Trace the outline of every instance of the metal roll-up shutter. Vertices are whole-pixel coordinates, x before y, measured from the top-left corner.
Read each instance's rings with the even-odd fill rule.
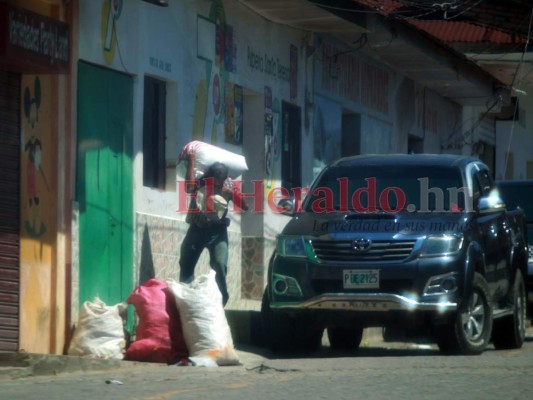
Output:
[[[20,274],[19,251],[20,237],[19,233],[20,199],[20,95],[20,75],[5,71],[0,69],[0,350],[14,351],[18,350],[19,340],[19,280]]]

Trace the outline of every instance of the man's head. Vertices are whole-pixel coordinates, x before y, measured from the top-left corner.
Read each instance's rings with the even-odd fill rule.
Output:
[[[215,188],[219,189],[223,187],[224,182],[228,177],[228,168],[224,163],[216,162],[209,167],[204,175],[204,179],[207,178],[214,178],[214,184]]]

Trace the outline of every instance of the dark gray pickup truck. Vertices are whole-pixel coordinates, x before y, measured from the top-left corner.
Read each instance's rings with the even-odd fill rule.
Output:
[[[524,277],[527,273],[527,235],[523,212],[519,210],[508,212],[494,188],[487,166],[475,158],[451,155],[376,155],[344,158],[325,168],[315,180],[302,204],[292,202],[292,217],[277,239],[276,249],[269,263],[268,279],[261,310],[266,339],[273,351],[310,351],[318,348],[325,328],[332,349],[354,349],[360,345],[364,327],[383,327],[385,332],[401,333],[404,340],[434,340],[442,352],[457,354],[481,354],[491,340],[496,348],[520,348],[524,340],[527,304]]]

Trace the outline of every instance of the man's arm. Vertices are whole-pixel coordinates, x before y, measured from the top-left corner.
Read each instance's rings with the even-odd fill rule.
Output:
[[[222,190],[229,195],[231,200],[236,204],[238,204],[241,209],[245,211],[249,210],[249,205],[247,201],[241,192],[238,186],[234,184],[231,178],[227,178],[224,183],[224,185]]]
[[[236,197],[240,203],[241,207],[244,211],[248,211],[249,210],[249,206],[248,201],[244,198],[242,194],[238,188],[236,188],[233,195],[233,200],[234,202]]]

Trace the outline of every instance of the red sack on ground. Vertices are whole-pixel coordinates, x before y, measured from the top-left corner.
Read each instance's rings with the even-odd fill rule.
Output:
[[[136,339],[126,350],[125,358],[129,360],[166,363],[171,364],[188,355],[182,332],[179,313],[173,295],[165,283],[157,279],[151,279],[135,289],[126,301],[133,305],[138,316],[138,324],[136,328]]]

